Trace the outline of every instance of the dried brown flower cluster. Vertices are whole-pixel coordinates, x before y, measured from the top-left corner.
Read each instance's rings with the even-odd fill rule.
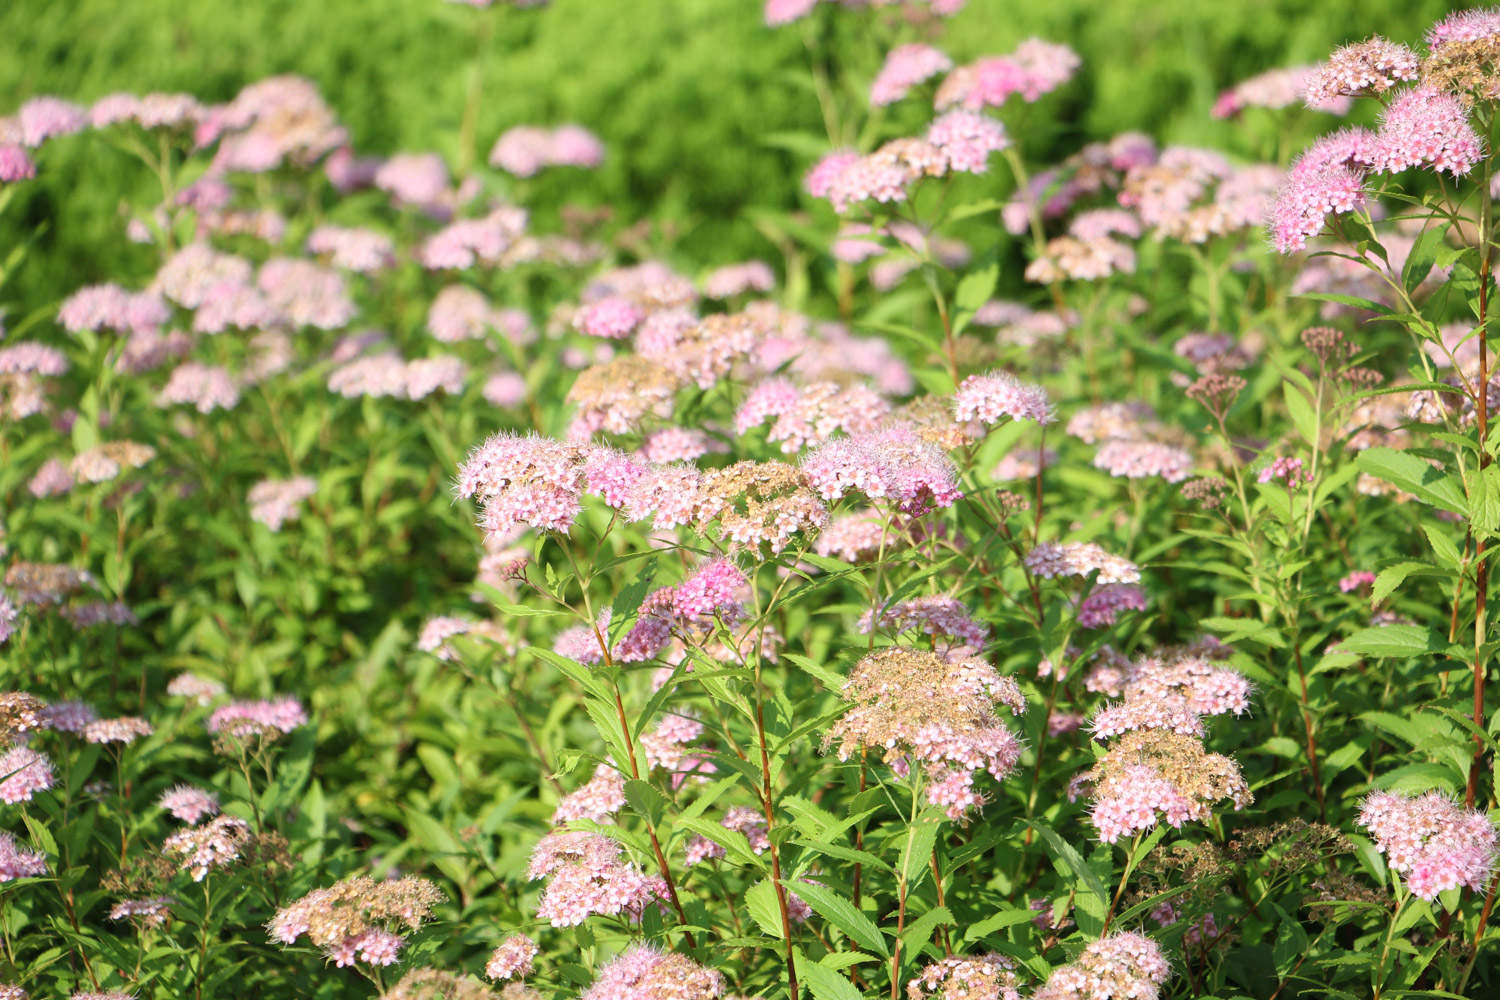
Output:
[[[782,551],[796,533],[812,534],[829,522],[827,506],[808,485],[802,471],[786,463],[742,461],[704,475],[699,489],[697,518],[702,526],[717,521],[723,537],[739,546],[757,548],[764,542],[775,552]]]
[[[578,375],[566,398],[578,407],[577,424],[582,430],[624,434],[636,430],[647,417],[653,416],[665,419],[671,414],[673,396],[684,385],[680,378],[662,365],[639,355],[631,354],[586,369]]]
[[[140,468],[155,457],[156,451],[151,445],[130,441],[119,441],[106,443],[77,454],[69,464],[69,471],[78,481],[99,483],[114,479],[126,469]]]
[[[1475,39],[1448,41],[1437,47],[1421,66],[1423,84],[1453,94],[1470,105],[1475,100],[1494,100],[1500,97],[1500,36],[1491,35]]]
[[[41,715],[45,707],[41,700],[25,692],[12,691],[0,693],[0,749],[6,748],[18,742],[18,738],[40,727],[41,723]]]
[[[59,603],[63,598],[94,584],[94,580],[90,573],[66,565],[17,561],[11,564],[4,577],[4,584],[22,605],[46,605]]]
[[[382,1000],[495,1000],[497,994],[493,989],[471,976],[460,975],[434,968],[424,967],[410,970],[382,995]]]
[[[287,944],[306,933],[314,945],[327,949],[336,948],[349,938],[356,938],[367,931],[403,928],[408,931],[418,930],[444,896],[433,882],[413,875],[391,880],[379,880],[366,876],[356,876],[342,880],[329,888],[317,889],[278,911],[267,926],[272,938]]]

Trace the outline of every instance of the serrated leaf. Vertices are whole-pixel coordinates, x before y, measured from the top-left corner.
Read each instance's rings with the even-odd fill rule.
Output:
[[[889,955],[888,947],[879,928],[869,916],[854,906],[852,902],[826,886],[804,881],[798,881],[787,886],[789,890],[805,902],[818,914],[859,945],[883,955]]]
[[[766,935],[779,940],[783,939],[779,907],[774,887],[769,880],[762,880],[748,890],[744,896],[747,910],[755,922]]]
[[[1361,452],[1356,461],[1360,470],[1375,476],[1431,504],[1460,515],[1468,515],[1468,503],[1460,484],[1452,477],[1418,456],[1384,447],[1376,447]]]
[[[1442,648],[1433,638],[1432,633],[1424,627],[1415,625],[1395,624],[1365,628],[1340,641],[1339,647],[1342,651],[1358,655],[1374,657],[1411,657],[1424,655]]]
[[[815,1000],[863,1000],[859,991],[839,972],[808,959],[799,949],[795,954],[796,967],[799,979],[805,983]]]

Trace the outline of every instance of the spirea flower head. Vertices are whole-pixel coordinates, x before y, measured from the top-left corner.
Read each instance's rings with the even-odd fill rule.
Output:
[[[1304,248],[1308,239],[1322,232],[1328,215],[1349,213],[1364,203],[1364,170],[1382,156],[1385,141],[1363,130],[1350,129],[1323,138],[1299,157],[1286,176],[1271,210],[1268,224],[1276,247],[1283,254]]]
[[[189,873],[195,882],[201,882],[210,870],[226,868],[240,861],[251,838],[248,822],[237,817],[220,815],[200,825],[185,828],[169,836],[162,844],[162,854]]]
[[[1483,812],[1458,805],[1438,791],[1412,797],[1390,792],[1375,792],[1363,801],[1358,822],[1372,833],[1377,850],[1384,854],[1391,869],[1401,875],[1412,894],[1430,901],[1443,891],[1464,886],[1482,892],[1496,860],[1497,837],[1494,825]]]
[[[946,637],[969,647],[982,647],[990,636],[988,627],[977,621],[963,604],[955,598],[942,595],[933,595],[896,602],[881,608],[878,615],[867,612],[860,618],[859,631],[868,633],[876,628],[896,634],[910,630],[934,637]]]
[[[703,967],[685,956],[644,945],[633,945],[604,966],[593,985],[582,994],[581,1000],[714,1000],[724,995],[725,979],[719,972]]]
[[[946,54],[931,46],[919,43],[913,43],[900,46],[890,51],[871,86],[870,99],[871,106],[883,106],[895,103],[905,97],[912,88],[939,74],[952,68],[952,62]]]
[[[316,890],[277,911],[266,927],[271,938],[281,944],[292,944],[304,935],[340,968],[360,961],[381,967],[395,963],[405,935],[419,929],[444,896],[432,881],[414,876],[383,880],[356,875],[327,888]]]
[[[629,336],[645,317],[644,312],[627,298],[615,296],[606,298],[581,307],[574,317],[574,325],[579,331],[588,335],[608,339],[622,339]]]
[[[834,181],[847,169],[861,159],[860,153],[848,150],[838,150],[825,155],[813,166],[805,176],[803,182],[804,189],[813,197],[828,198]]]
[[[44,854],[26,849],[9,833],[0,831],[0,883],[8,882],[19,878],[43,877],[46,872],[46,862]]]
[[[155,457],[155,449],[149,445],[131,441],[115,441],[105,443],[78,453],[69,464],[68,470],[76,480],[91,483],[107,482],[117,477],[126,469],[138,469]]]
[[[491,980],[500,981],[516,978],[522,978],[531,973],[534,959],[540,951],[536,942],[526,935],[515,934],[506,938],[493,951],[485,967],[485,976]]]
[[[1112,440],[1104,444],[1095,456],[1094,465],[1113,476],[1133,479],[1159,477],[1170,483],[1180,482],[1188,477],[1194,464],[1193,456],[1183,449],[1151,441]]]
[[[39,699],[29,693],[18,691],[0,692],[0,746],[8,746],[21,741],[26,734],[42,728],[50,728],[60,731],[68,731],[55,724],[51,706],[46,705]]]
[[[1233,759],[1207,752],[1199,738],[1162,728],[1144,728],[1128,730],[1118,737],[1088,775],[1093,785],[1093,805],[1090,818],[1103,842],[1108,843],[1149,830],[1162,820],[1176,829],[1186,822],[1206,820],[1217,803],[1227,799],[1236,810],[1252,802],[1251,790]]]
[[[1312,476],[1310,472],[1305,471],[1302,459],[1297,457],[1281,456],[1273,460],[1259,471],[1256,478],[1257,482],[1263,484],[1274,482],[1284,483],[1288,489],[1296,489],[1311,482]]]
[[[1243,81],[1220,95],[1211,112],[1217,118],[1232,118],[1250,106],[1278,110],[1288,107],[1304,99],[1312,109],[1342,115],[1349,111],[1351,103],[1347,97],[1336,94],[1316,100],[1308,93],[1309,83],[1315,79],[1319,66],[1296,66],[1273,69]]]
[[[192,405],[200,414],[208,414],[217,409],[231,409],[239,402],[240,391],[233,376],[223,367],[206,365],[196,362],[186,362],[175,368],[158,398],[158,404],[164,406],[183,404]]]
[[[613,434],[634,433],[649,417],[666,418],[671,415],[674,397],[683,384],[682,377],[667,366],[654,362],[639,354],[629,354],[592,366],[580,373],[567,395],[567,401],[577,407],[576,428],[580,436],[602,431]]]
[[[1160,706],[1179,705],[1187,711],[1204,716],[1227,714],[1242,715],[1248,710],[1252,688],[1248,678],[1232,668],[1213,662],[1209,657],[1181,646],[1139,658],[1128,666],[1121,679],[1121,686],[1107,692],[1117,696],[1123,693],[1127,702],[1141,702]],[[1092,674],[1085,685],[1091,690],[1101,690]]]
[[[906,992],[908,1000],[1023,1000],[1014,960],[996,953],[971,956],[952,956],[926,965],[918,975],[907,982]]]
[[[263,524],[273,532],[279,531],[285,522],[299,514],[301,503],[316,493],[317,483],[312,477],[302,476],[284,480],[262,480],[250,488],[246,498],[252,519]]]
[[[195,699],[200,705],[206,705],[226,691],[223,684],[215,680],[200,677],[190,673],[183,673],[174,677],[167,687],[167,692],[170,696]]]
[[[1053,410],[1044,390],[1038,386],[1023,384],[1007,373],[993,372],[983,375],[971,375],[959,386],[955,398],[955,417],[960,421],[977,420],[986,425],[998,424],[1003,416],[1015,420],[1031,420],[1041,424],[1047,424],[1053,421]]]
[[[1451,43],[1473,42],[1500,37],[1500,8],[1464,10],[1450,14],[1430,27],[1426,34],[1426,43],[1435,54]]]
[[[484,525],[489,532],[501,532],[521,523],[544,530],[567,531],[580,510],[583,487],[577,447],[553,440],[534,436],[521,437],[504,431],[489,438],[472,452],[460,468],[456,491],[460,498],[474,498],[482,504]]]
[[[17,112],[21,141],[26,146],[34,148],[51,138],[73,134],[81,131],[88,126],[87,114],[84,108],[72,102],[51,96],[39,96],[24,103]]]
[[[1413,167],[1423,167],[1457,176],[1467,174],[1484,155],[1483,142],[1471,123],[1468,111],[1459,98],[1426,85],[1411,88],[1396,96],[1384,110],[1371,157],[1374,170],[1394,173]]]
[[[775,276],[770,266],[762,260],[751,260],[742,263],[729,265],[716,269],[704,279],[703,288],[705,297],[718,300],[726,300],[738,295],[754,292],[767,293],[775,288]]]
[[[376,188],[390,193],[398,204],[422,208],[438,204],[447,190],[449,182],[449,174],[445,163],[438,154],[400,153],[387,159],[376,172],[373,181]]]
[[[1315,108],[1330,105],[1340,97],[1380,95],[1400,82],[1416,80],[1419,69],[1419,59],[1410,48],[1375,35],[1365,41],[1340,47],[1306,79],[1304,95],[1309,106]]]
[[[1148,436],[1159,425],[1154,411],[1148,403],[1135,401],[1110,401],[1080,410],[1071,417],[1066,426],[1067,433],[1089,444],[1118,439],[1139,439]]]
[[[190,785],[178,785],[164,793],[159,800],[160,807],[168,812],[175,818],[185,823],[196,824],[205,818],[219,814],[219,804],[216,794]]]
[[[58,321],[69,332],[112,330],[120,332],[141,332],[153,330],[167,320],[168,314],[165,304],[152,292],[132,293],[117,285],[104,284],[85,287],[70,295],[59,308]]]
[[[112,907],[109,914],[111,920],[130,920],[139,928],[153,928],[163,926],[170,915],[171,898],[166,895],[146,898],[121,900]]]
[[[973,173],[986,173],[990,154],[1009,148],[1011,142],[1003,123],[975,112],[958,109],[943,114],[932,123],[926,137],[927,142],[938,148],[947,159],[947,166],[950,171]]]
[[[785,463],[743,461],[705,474],[697,484],[693,521],[701,532],[716,525],[719,535],[737,551],[757,552],[765,544],[773,554],[782,552],[796,534],[812,535],[829,521],[828,508],[812,489],[801,471]],[[658,506],[657,521],[661,520]]]
[[[941,84],[935,97],[935,105],[940,111],[959,105],[975,110],[987,106],[1002,106],[1011,95],[1019,94],[1027,103],[1033,103],[1071,79],[1081,63],[1077,54],[1067,46],[1032,38],[1022,41],[1010,55],[982,59],[954,70]]]
[[[661,897],[665,889],[658,879],[650,878],[625,858],[619,844],[599,833],[579,832],[553,832],[540,841],[533,852],[527,873],[529,879],[548,879],[538,906],[537,917],[547,920],[556,928],[578,925],[592,915],[640,914],[643,908]]]
[[[602,824],[626,805],[623,776],[611,766],[602,763],[597,766],[592,778],[585,784],[562,798],[552,816],[553,824],[562,824],[577,819],[588,819]]]
[[[1027,267],[1024,275],[1027,280],[1050,285],[1065,280],[1093,281],[1103,279],[1117,273],[1133,273],[1136,265],[1135,251],[1125,243],[1107,237],[1085,240],[1070,236],[1061,236],[1049,240],[1038,255]]]
[[[1014,680],[998,675],[988,663],[975,657],[946,658],[935,652],[894,647],[871,652],[855,665],[840,694],[850,707],[825,736],[825,745],[835,749],[843,761],[859,750],[871,750],[890,763],[906,757],[928,766],[938,780],[957,772],[987,771],[1000,780],[1012,771],[1022,749],[1019,741],[1004,725],[995,711],[998,702],[1018,714],[1026,705]]]
[[[818,0],[765,0],[763,15],[766,26],[776,27],[793,22],[807,16],[817,4]]]
[[[1376,575],[1370,571],[1360,570],[1354,570],[1339,580],[1338,586],[1340,591],[1344,593],[1350,593],[1368,589],[1373,585],[1376,579]]]
[[[50,759],[44,754],[21,744],[12,748],[0,756],[0,802],[11,804],[30,801],[37,792],[51,789],[55,782],[55,773]]]
[[[105,719],[99,719],[86,724],[83,730],[84,740],[94,744],[117,744],[128,745],[153,733],[154,729],[150,723],[139,717],[129,716]]]
[[[580,125],[564,125],[554,130],[532,126],[517,126],[505,132],[498,138],[489,155],[490,165],[519,177],[532,177],[548,166],[598,167],[605,153],[602,141]]]
[[[290,695],[271,700],[231,702],[215,710],[208,719],[206,725],[209,732],[234,731],[242,727],[274,729],[282,733],[288,733],[307,722],[306,712],[299,700]]]
[[[1110,554],[1095,543],[1047,543],[1039,543],[1024,559],[1025,566],[1035,576],[1050,579],[1062,576],[1087,576],[1093,572],[1098,571],[1097,583],[1104,584],[1138,583],[1140,579],[1140,568],[1125,558]]]
[[[1122,612],[1132,610],[1144,610],[1147,605],[1146,593],[1139,586],[1132,584],[1106,584],[1092,589],[1079,605],[1077,621],[1081,628],[1098,628],[1112,626]]]
[[[1055,969],[1047,981],[1033,996],[1035,1000],[1158,1000],[1160,989],[1171,977],[1170,964],[1159,946],[1149,938],[1137,932],[1118,932],[1088,944],[1075,961]]]
[[[883,428],[825,442],[809,452],[801,465],[809,483],[825,500],[837,500],[852,491],[859,491],[872,500],[889,502],[893,508],[909,515],[920,515],[935,507],[949,507],[961,497],[955,465],[940,448],[918,437],[909,425],[893,422]]]
[[[65,374],[70,366],[66,356],[55,348],[35,342],[19,342],[0,349],[0,374],[33,374],[47,376],[55,376]]]
[[[35,177],[35,166],[24,148],[17,144],[0,142],[0,184],[9,184],[31,179]]]
[[[327,256],[331,263],[343,269],[363,273],[379,271],[394,263],[394,244],[390,237],[374,230],[325,224],[316,228],[309,234],[306,245],[309,253]]]

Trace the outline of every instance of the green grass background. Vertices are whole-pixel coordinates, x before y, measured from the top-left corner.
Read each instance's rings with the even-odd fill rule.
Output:
[[[834,75],[865,85],[879,58],[866,16],[829,9],[813,21],[772,31],[762,25],[760,0],[556,0],[543,10],[503,11],[485,62],[478,134],[481,151],[512,124],[579,121],[608,142],[609,161],[596,177],[544,181],[530,196],[541,208],[567,200],[610,204],[624,222],[651,216],[676,221],[680,249],[700,266],[771,251],[747,217],[757,208],[783,210],[798,205],[797,184],[810,155],[767,143],[767,136],[825,133],[809,82],[809,40],[820,30],[836,34]],[[454,157],[466,91],[475,68],[475,11],[436,0],[216,0],[205,3],[141,0],[12,0],[0,6],[0,30],[13,57],[0,61],[0,113],[47,92],[88,102],[114,90],[187,90],[206,100],[227,100],[244,84],[270,74],[293,72],[313,78],[345,120],[361,150],[435,149]],[[1273,146],[1255,138],[1253,125],[1214,122],[1208,110],[1222,87],[1269,67],[1316,60],[1337,44],[1376,32],[1411,42],[1449,6],[1432,0],[1374,0],[1104,3],[1073,0],[1039,4],[971,0],[942,43],[959,60],[1003,51],[1031,34],[1073,45],[1085,59],[1080,79],[1043,106],[1049,119],[1024,126],[1027,155],[1045,159],[1126,129],[1143,129],[1165,140],[1216,145],[1248,155],[1270,155]],[[10,294],[38,308],[79,285],[132,270],[119,241],[121,196],[151,197],[150,179],[97,141],[67,140],[46,152],[43,177],[0,222],[5,246],[42,225],[39,247]]]

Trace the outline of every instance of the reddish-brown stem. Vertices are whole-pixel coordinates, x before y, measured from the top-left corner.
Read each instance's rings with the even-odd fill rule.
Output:
[[[1307,752],[1321,819],[1326,821],[1326,805],[1318,758],[1317,743],[1313,720],[1309,709],[1307,679],[1300,646],[1300,637],[1294,634],[1293,645],[1294,656],[1299,678],[1302,715],[1305,728]]]
[[[1484,536],[1476,532],[1474,549],[1475,571],[1475,621],[1473,675],[1473,723],[1475,727],[1474,750],[1466,786],[1465,806],[1472,809],[1476,800],[1484,749],[1484,719],[1486,667],[1483,651],[1487,630],[1486,614],[1488,575]],[[1481,195],[1482,205],[1480,230],[1479,321],[1479,367],[1476,397],[1477,429],[1480,458],[1479,473],[1482,477],[1490,462],[1488,447],[1488,385],[1487,318],[1490,276],[1490,245],[1491,205],[1487,188]]]
[[[678,896],[675,882],[656,833],[655,823],[647,816],[646,821],[649,837],[656,860],[667,888],[670,901],[683,927],[684,939],[690,948],[697,948],[693,933],[687,929],[687,916]],[[614,685],[615,706],[627,751],[632,777],[641,780],[634,745],[618,685]],[[601,648],[609,648],[601,642]]]
[[[756,682],[756,722],[760,753],[762,785],[761,790],[762,807],[766,819],[774,889],[776,894],[785,948],[789,994],[790,1000],[798,1000],[799,992],[792,938],[787,891],[783,883],[778,847],[773,833],[775,822],[763,706],[757,675]]]
[[[935,846],[931,856],[931,867],[936,888],[936,899],[938,907],[946,907],[942,878]],[[942,927],[939,931],[946,957],[952,957],[953,953],[948,933],[946,927]]]

